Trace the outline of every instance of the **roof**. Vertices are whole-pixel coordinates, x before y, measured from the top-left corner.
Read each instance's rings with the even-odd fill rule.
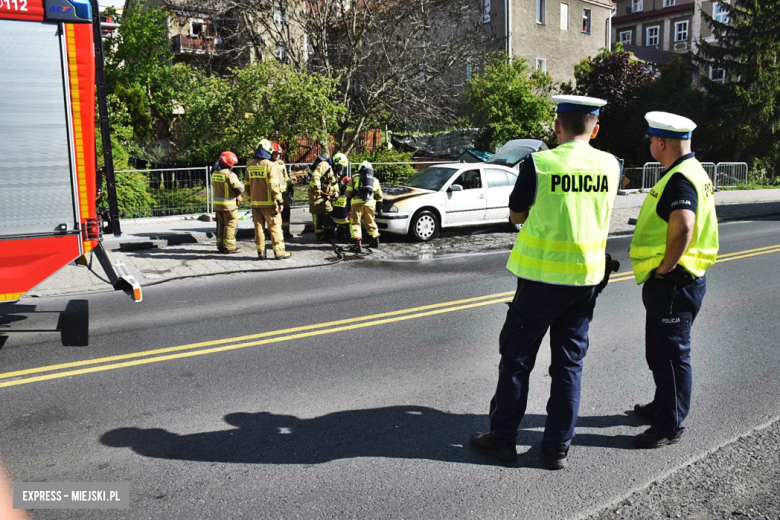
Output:
[[[672,62],[676,57],[680,57],[687,68],[696,69],[691,62],[689,53],[682,54],[670,51],[661,50],[651,46],[649,47],[645,46],[629,45],[623,44],[624,50],[633,54],[639,59],[657,65],[663,65]]]

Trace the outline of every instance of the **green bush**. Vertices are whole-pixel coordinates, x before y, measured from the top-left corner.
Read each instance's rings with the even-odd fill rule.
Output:
[[[375,175],[383,185],[399,184],[407,179],[417,171],[412,165],[408,164],[378,165],[375,163],[389,163],[412,162],[413,153],[407,153],[379,146],[372,151],[352,155],[349,160],[353,165],[353,171],[363,161],[369,161],[374,167]]]
[[[128,218],[147,217],[152,216],[151,208],[154,204],[154,200],[148,190],[147,180],[145,175],[140,172],[130,171],[132,172],[116,173],[116,184],[118,204],[120,212],[120,218]],[[108,199],[107,194],[104,189],[104,193],[97,200],[98,207],[104,206],[108,206]]]

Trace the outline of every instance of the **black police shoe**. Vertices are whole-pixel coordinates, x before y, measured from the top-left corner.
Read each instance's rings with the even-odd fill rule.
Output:
[[[634,415],[642,419],[650,421],[654,420],[656,411],[656,406],[654,401],[645,405],[637,404],[634,407]]]
[[[666,436],[656,431],[652,427],[644,432],[634,437],[633,442],[636,447],[642,449],[654,449],[669,445],[674,444],[680,441],[682,433],[670,436]]]
[[[543,445],[542,448],[542,457],[549,470],[557,470],[562,469],[566,466],[569,448],[568,447],[556,449],[549,448]]]
[[[492,437],[490,433],[478,433],[472,435],[470,441],[471,448],[477,451],[493,457],[502,461],[514,461],[517,459],[516,444],[500,440]]]

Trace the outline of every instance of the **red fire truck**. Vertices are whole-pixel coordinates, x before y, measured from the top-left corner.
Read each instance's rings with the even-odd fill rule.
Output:
[[[115,289],[124,290],[137,302],[142,299],[140,286],[121,261],[113,267],[101,244],[101,218],[96,206],[97,192],[103,180],[97,171],[95,105],[97,100],[105,163],[105,187],[109,201],[106,229],[116,235],[120,234],[103,73],[103,55],[98,0],[0,0],[0,302],[17,300],[35,286],[74,260],[85,263],[89,254],[95,255]]]

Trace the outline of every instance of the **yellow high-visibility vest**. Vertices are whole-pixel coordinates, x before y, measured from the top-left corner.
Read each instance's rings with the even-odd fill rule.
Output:
[[[537,175],[537,181],[535,201],[525,224],[519,233],[506,268],[518,277],[552,284],[581,286],[596,285],[604,278],[605,250],[612,208],[616,197],[620,175],[620,165],[613,155],[594,149],[586,141],[569,141],[552,150],[532,153]]]
[[[715,263],[719,247],[718,230],[712,181],[695,157],[682,162],[665,174],[653,188],[644,201],[630,247],[630,257],[636,281],[640,284],[647,280],[653,270],[661,265],[666,250],[668,223],[657,215],[657,206],[667,184],[675,173],[682,173],[695,188],[698,198],[695,222],[692,239],[679,264],[691,274],[698,277],[703,276],[708,268]]]

